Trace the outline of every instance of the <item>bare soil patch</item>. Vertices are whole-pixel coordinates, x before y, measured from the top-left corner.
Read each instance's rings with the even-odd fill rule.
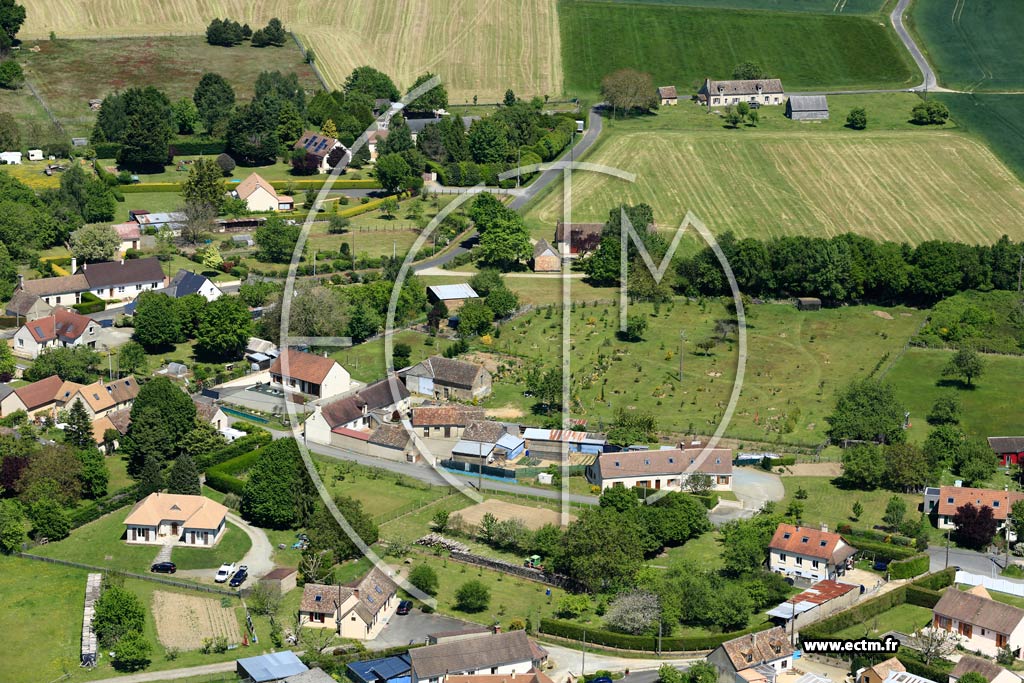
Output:
[[[535,530],[548,523],[559,525],[561,521],[560,513],[553,510],[529,507],[494,499],[490,499],[462,510],[458,513],[467,524],[478,526],[487,512],[491,513],[500,521],[513,518],[522,520],[528,529]],[[570,515],[570,521],[575,519],[575,515]]]
[[[841,463],[835,462],[824,462],[822,463],[803,463],[792,465],[787,468],[796,476],[807,476],[836,477],[842,475],[842,468]]]
[[[893,316],[889,313],[884,311],[876,310],[871,313],[880,318],[887,320],[892,320]]]
[[[169,648],[173,647],[182,650],[195,650],[200,648],[206,638],[226,637],[229,644],[241,642],[241,635],[235,608],[223,608],[218,599],[161,591],[154,591],[152,609],[156,625],[158,639],[163,646]]]

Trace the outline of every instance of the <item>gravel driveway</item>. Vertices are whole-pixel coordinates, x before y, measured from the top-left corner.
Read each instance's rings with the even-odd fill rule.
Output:
[[[752,517],[767,501],[779,501],[784,497],[785,491],[780,479],[777,475],[763,470],[749,467],[738,467],[733,469],[733,490],[743,507],[721,504],[708,514],[709,520],[716,526],[729,521]]]

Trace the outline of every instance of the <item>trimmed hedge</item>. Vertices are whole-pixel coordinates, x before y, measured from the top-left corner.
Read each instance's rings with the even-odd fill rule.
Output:
[[[237,475],[249,470],[263,452],[258,448],[225,461],[207,470],[205,483],[209,487],[224,493],[234,493],[241,496],[244,490],[245,482],[237,478]]]
[[[218,155],[226,151],[226,142],[222,140],[186,140],[184,141],[174,141],[169,144],[169,153],[170,157],[181,156]]]
[[[290,187],[297,189],[307,189],[311,188],[318,189],[325,183],[325,178],[315,178],[279,180],[270,181],[276,190],[281,191]],[[374,179],[344,179],[340,178],[335,180],[332,186],[335,189],[380,189],[381,185]]]
[[[360,215],[379,208],[383,205],[385,199],[378,199],[376,200],[372,200],[364,204],[358,204],[342,210],[339,210],[336,215],[340,217],[348,218]]]
[[[172,193],[181,191],[181,183],[163,182],[152,182],[148,183],[136,183],[128,185],[123,185],[118,188],[123,193],[148,193],[167,192]]]
[[[225,493],[233,493],[239,496],[243,495],[244,489],[244,482],[223,472],[214,469],[206,473],[205,485],[215,490]]]
[[[930,574],[914,581],[913,585],[931,590],[938,591],[954,584],[956,571],[955,567],[948,567],[940,571]]]
[[[904,664],[907,672],[934,681],[943,681],[948,679],[949,674],[953,667],[953,663],[943,659],[933,660],[932,664],[927,664],[918,658],[917,653],[907,648],[900,648],[899,652],[896,656],[899,661]],[[935,664],[944,664],[943,668]]]
[[[575,640],[583,640],[585,631],[586,641],[591,644],[620,649],[644,651],[657,651],[658,639],[654,636],[638,636],[597,629],[587,628],[574,623],[551,619],[541,619],[539,633]],[[663,637],[661,640],[662,650],[676,652],[706,650],[713,649],[725,641],[764,629],[762,624],[734,632],[696,636]]]
[[[942,594],[937,591],[914,585],[907,585],[906,601],[910,604],[931,609],[936,605]]]
[[[877,557],[890,561],[895,560],[905,560],[918,554],[916,548],[899,545],[867,540],[863,538],[848,538],[849,541],[858,551],[872,553]]]
[[[68,516],[71,523],[71,528],[74,529],[96,520],[105,515],[135,502],[131,494],[135,487],[125,487],[98,500],[83,501],[79,507],[68,511]]]
[[[245,454],[269,443],[272,439],[271,433],[263,429],[256,427],[247,436],[242,437],[214,452],[200,456],[196,459],[198,467],[203,470],[207,470],[227,461]]]
[[[891,578],[896,579],[903,579],[915,577],[928,572],[930,567],[930,557],[926,554],[922,553],[905,560],[900,560],[890,563],[888,568]]]
[[[106,302],[91,292],[84,292],[81,297],[83,302],[72,305],[73,308],[81,314],[86,315],[99,312],[105,310]]]
[[[114,159],[117,157],[122,145],[119,143],[108,143],[97,143],[92,145],[98,159]]]

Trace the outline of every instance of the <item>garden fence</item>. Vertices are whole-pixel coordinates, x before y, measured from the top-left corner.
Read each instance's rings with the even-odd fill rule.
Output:
[[[182,582],[158,576],[119,571],[108,567],[102,567],[55,558],[40,556],[22,552],[16,552],[11,555],[26,559],[67,566],[95,572],[108,573],[114,573],[131,578],[159,583],[185,589],[231,597],[239,597],[238,593],[217,588]]]

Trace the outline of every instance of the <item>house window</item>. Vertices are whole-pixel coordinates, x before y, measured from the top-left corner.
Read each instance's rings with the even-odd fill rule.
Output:
[[[769,102],[769,98],[768,96],[764,96],[764,102],[767,103]]]
[[[812,563],[812,567],[814,568],[818,568],[819,566],[819,562],[816,560],[815,559]]]
[[[999,506],[1000,501],[993,501],[993,508],[998,508]]]
[[[18,346],[20,347],[24,347],[24,340],[23,338],[19,338],[18,341]]]
[[[317,623],[325,623],[325,613],[318,613],[314,612],[310,614],[310,621]]]
[[[779,557],[780,562],[785,562],[787,558],[786,554],[780,552]]]
[[[135,288],[137,292],[142,290],[142,286],[140,283],[138,286],[137,284]]]
[[[803,562],[802,557],[796,557],[796,563],[798,566],[802,566]]]
[[[782,660],[781,664],[781,668],[785,670],[788,666],[788,660]]]
[[[971,638],[973,630],[971,624],[960,622],[958,632],[963,636],[967,638]]]

